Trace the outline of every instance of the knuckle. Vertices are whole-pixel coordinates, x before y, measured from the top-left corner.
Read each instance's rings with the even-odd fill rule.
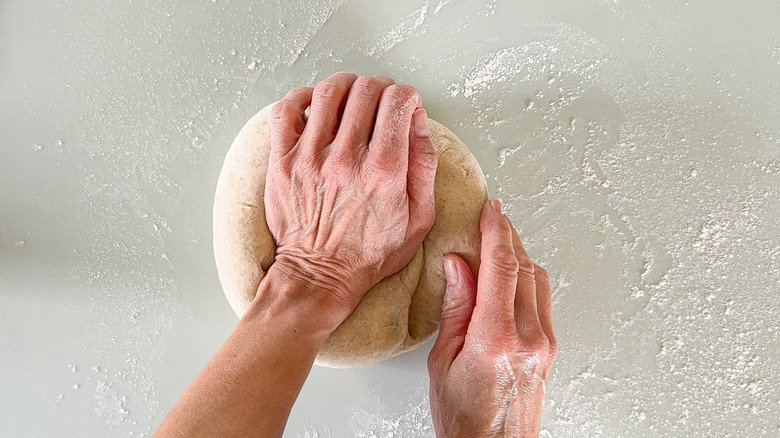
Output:
[[[528,255],[523,253],[524,254],[517,255],[518,267],[518,272],[523,274],[531,278],[534,278],[536,274],[535,266]]]
[[[453,320],[458,318],[462,313],[461,310],[469,304],[463,299],[456,299],[450,298],[448,294],[450,293],[452,287],[458,287],[448,285],[447,287],[448,291],[445,295],[442,301],[442,315],[441,319],[447,321]]]
[[[271,111],[271,116],[272,120],[277,121],[281,121],[285,120],[292,110],[293,112],[292,104],[285,100],[281,100],[274,105]]]
[[[345,169],[354,169],[356,166],[356,161],[355,156],[343,149],[337,149],[337,151],[330,154],[325,163],[336,171],[342,171]]]
[[[375,175],[374,179],[379,186],[382,187],[397,189],[401,183],[406,183],[406,178],[401,174],[399,164],[394,160],[374,159],[376,160],[369,160],[365,163],[364,172],[370,175]],[[393,144],[389,141],[383,141],[384,145]]]
[[[544,333],[541,327],[537,327],[525,336],[524,343],[529,350],[536,353],[547,354],[549,353],[549,341],[547,337]]]
[[[431,144],[429,144],[428,147],[423,147],[419,149],[416,159],[416,161],[419,165],[425,169],[430,170],[436,170],[438,163],[438,156],[435,150]]]
[[[548,340],[549,342],[549,351],[548,355],[550,362],[552,362],[556,359],[558,352],[558,346],[556,338],[554,336],[550,336]]]
[[[409,100],[416,95],[416,91],[413,87],[405,85],[399,85],[395,84],[390,86],[386,88],[389,97],[395,100],[401,101],[405,101]]]
[[[524,359],[529,369],[533,369],[535,374],[540,369],[546,365],[550,357],[550,344],[547,338],[540,329],[533,332],[532,334],[525,336],[522,342],[522,347],[525,352]]]
[[[404,141],[408,141],[408,137],[400,134],[400,131],[390,129],[381,133],[379,140],[384,148],[386,153],[394,155],[393,159],[384,160],[388,164],[387,168],[391,169],[395,169],[399,168],[398,161],[398,156],[404,145]]]
[[[522,335],[522,343],[525,350],[537,354],[545,355],[549,354],[550,348],[549,340],[541,328],[540,326],[529,330]]]
[[[328,80],[326,80],[316,84],[314,88],[313,94],[315,99],[323,99],[328,100],[336,97],[339,92],[339,88],[337,84]]]
[[[519,263],[516,257],[514,256],[506,245],[499,245],[495,250],[495,252],[492,257],[485,261],[492,270],[501,274],[514,275],[519,271]]]
[[[427,366],[429,375],[432,380],[438,379],[441,374],[442,368],[441,364],[442,360],[439,356],[438,350],[431,350],[428,356],[427,362]]]
[[[365,97],[373,96],[387,86],[387,83],[378,77],[372,77],[360,76],[355,82],[352,87],[357,95]]]
[[[498,238],[503,239],[512,235],[512,230],[508,219],[501,214],[489,214],[491,215],[484,214],[489,207],[484,206],[482,215],[480,221],[480,229],[484,237],[487,234],[492,235],[492,238]],[[512,247],[511,251],[514,252],[514,248],[510,237],[508,241],[507,245]]]
[[[314,174],[318,172],[319,168],[317,161],[313,155],[307,155],[305,156],[301,156],[296,158],[292,166],[294,173],[305,176]]]

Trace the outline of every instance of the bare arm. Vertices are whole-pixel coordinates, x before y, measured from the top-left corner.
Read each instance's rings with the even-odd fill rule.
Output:
[[[196,378],[171,410],[154,436],[210,437],[219,436],[244,437],[277,437],[281,435],[293,404],[309,372],[318,351],[329,332],[329,328],[322,324],[312,323],[311,315],[316,313],[319,306],[309,293],[310,285],[290,278],[278,267],[272,267],[261,283],[259,290],[259,299],[255,300],[223,346]]]
[[[266,220],[277,246],[275,260],[261,284],[254,301],[220,351],[189,386],[156,432],[157,437],[199,436],[280,437],[293,404],[326,337],[352,313],[368,289],[409,262],[434,221],[433,187],[437,163],[419,94],[412,87],[395,85],[391,79],[380,77],[360,78],[348,73],[338,73],[313,87],[294,88],[274,108],[272,115],[272,141],[265,191]],[[310,107],[308,122],[304,112]]]

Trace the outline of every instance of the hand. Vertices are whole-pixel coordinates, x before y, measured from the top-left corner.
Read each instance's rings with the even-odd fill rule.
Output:
[[[445,256],[444,264],[447,281],[440,332],[429,357],[428,366],[431,379],[430,394],[431,411],[436,432],[438,437],[537,437],[545,394],[546,384],[557,350],[552,330],[549,277],[544,270],[532,263],[511,223],[501,212],[500,201],[487,201],[483,208],[480,223],[482,237],[481,264],[477,283],[464,259],[452,254]]]
[[[433,189],[438,158],[429,137],[426,113],[421,107],[421,98],[413,87],[398,85],[386,77],[357,77],[350,73],[337,73],[312,87],[292,89],[272,110],[272,143],[265,191],[266,219],[277,246],[273,269],[314,284],[324,296],[325,312],[333,315],[333,329],[352,312],[368,289],[385,277],[398,271],[409,263],[435,220]],[[307,123],[304,111],[311,106]]]

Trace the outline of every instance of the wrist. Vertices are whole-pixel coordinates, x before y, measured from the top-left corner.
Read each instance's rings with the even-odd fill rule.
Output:
[[[273,265],[280,275],[307,289],[307,298],[317,301],[317,305],[323,309],[318,313],[336,320],[333,330],[350,315],[368,289],[361,284],[359,276],[348,276],[346,273],[352,270],[340,266],[332,260],[327,262],[319,258],[303,254],[287,253],[281,253],[276,255]]]
[[[246,313],[252,317],[261,316],[273,320],[276,327],[285,322],[297,333],[322,344],[337,326],[351,313],[352,309],[339,302],[340,291],[338,283],[316,272],[308,264],[304,265],[292,259],[278,257],[269,269],[261,282],[256,296]]]

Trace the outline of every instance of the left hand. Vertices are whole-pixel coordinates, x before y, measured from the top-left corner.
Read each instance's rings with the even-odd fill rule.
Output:
[[[494,200],[484,204],[479,227],[482,234],[481,261],[478,278],[474,278],[465,260],[454,254],[445,255],[444,264],[447,281],[439,336],[430,353],[428,366],[431,379],[430,394],[431,411],[437,436],[456,437],[538,437],[547,381],[558,349],[552,326],[550,286],[548,273],[531,261],[510,221],[501,212],[500,201]]]
[[[411,260],[434,221],[434,185],[437,157],[429,137],[426,113],[421,107],[421,98],[413,87],[396,85],[391,79],[383,77],[358,77],[350,73],[337,73],[312,87],[292,89],[272,110],[272,143],[265,192],[266,220],[278,248],[272,269],[281,270],[284,274],[312,284],[323,296],[324,312],[333,314],[333,329],[352,312],[368,289],[385,277],[399,271]],[[309,106],[310,114],[306,123],[304,112]]]

